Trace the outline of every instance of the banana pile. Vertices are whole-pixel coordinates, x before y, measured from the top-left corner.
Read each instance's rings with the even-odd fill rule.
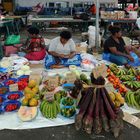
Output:
[[[123,82],[126,86],[132,89],[136,90],[140,88],[140,81],[125,81],[127,82]]]
[[[115,64],[110,64],[109,67],[111,71],[115,74],[117,74],[119,70],[118,66]]]
[[[130,81],[134,79],[136,77],[132,75],[122,75],[118,78],[120,78],[120,80],[125,81]]]
[[[43,100],[41,103],[40,108],[40,110],[43,116],[47,118],[53,119],[57,117],[58,113],[60,113],[60,106],[58,102],[54,100],[55,101],[48,102],[47,100]]]
[[[138,109],[140,109],[140,93],[139,95],[140,91],[140,90],[135,91],[137,92],[133,92],[131,91],[127,92],[126,96],[125,97],[125,101],[128,105],[129,106],[134,107]]]

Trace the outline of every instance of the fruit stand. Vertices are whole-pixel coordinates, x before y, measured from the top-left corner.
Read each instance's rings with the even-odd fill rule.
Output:
[[[123,114],[122,112],[131,114],[140,112],[139,92],[140,86],[140,78],[139,76],[140,70],[132,67],[119,67],[114,64],[111,64],[106,66],[101,63],[92,70],[90,71],[86,71],[79,67],[71,66],[68,68],[49,70],[37,66],[33,67],[27,63],[14,71],[0,72],[1,76],[0,91],[0,129],[29,129],[46,127],[64,125],[75,123],[75,126],[77,130],[83,129],[89,134],[93,133],[98,134],[104,130],[108,132],[110,129],[116,138],[119,134],[119,133],[123,128]],[[116,125],[119,128],[116,132]]]

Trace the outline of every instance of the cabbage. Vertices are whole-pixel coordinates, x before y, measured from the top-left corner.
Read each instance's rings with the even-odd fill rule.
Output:
[[[17,73],[18,76],[24,75],[24,71],[22,70],[18,70]]]
[[[26,65],[25,65],[21,67],[21,70],[26,71],[30,70],[30,67]]]

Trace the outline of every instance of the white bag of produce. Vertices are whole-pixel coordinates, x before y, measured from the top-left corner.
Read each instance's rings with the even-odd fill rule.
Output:
[[[82,60],[88,60],[92,62],[94,64],[98,64],[98,62],[94,56],[90,54],[86,53],[83,53],[80,55]]]
[[[96,36],[95,38],[96,34],[95,32],[96,32],[95,26],[89,26],[88,29],[89,43],[89,48],[95,47],[95,40]],[[99,34],[99,44],[101,44],[101,36]]]

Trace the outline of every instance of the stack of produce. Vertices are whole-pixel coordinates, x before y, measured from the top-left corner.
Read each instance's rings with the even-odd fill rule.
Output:
[[[118,66],[114,64],[111,64],[109,67],[111,71],[110,72],[108,69],[109,74],[108,79],[108,80],[113,83],[114,87],[117,88],[115,87],[119,86],[114,84],[117,79],[119,82],[119,79],[124,83],[122,84],[125,84],[128,88],[132,90],[136,90],[140,88],[139,75],[140,74],[139,70],[136,69],[132,67],[120,68],[116,67]],[[112,71],[114,74],[111,73],[111,72]],[[117,77],[119,78],[115,78],[116,77]]]
[[[120,106],[124,105],[124,99],[120,93],[116,92],[109,92],[109,95],[111,99],[116,107],[120,107]]]
[[[78,106],[79,108],[79,112],[76,116],[75,121],[75,125],[77,130],[82,129],[84,129],[87,133],[91,134],[93,130],[94,132],[94,133],[98,134],[102,132],[102,130],[104,130],[108,132],[110,130],[113,132],[115,137],[117,137],[118,136],[120,131],[123,127],[123,119],[122,121],[123,114],[120,108],[115,106],[108,93],[105,87],[105,79],[102,77],[97,77],[99,78],[95,79],[92,73],[91,75],[91,81],[93,85],[92,86],[82,90],[81,93],[82,96]]]
[[[114,74],[110,73],[108,76],[108,80],[112,83],[114,88],[116,89],[122,94],[127,92],[127,88],[123,85],[119,79],[120,78],[117,78]]]
[[[35,80],[30,80],[32,81],[29,81],[28,85],[24,90],[24,95],[25,97],[22,101],[22,105],[25,106],[30,106],[31,107],[39,105],[38,104],[38,99],[36,98],[39,91],[39,88]]]
[[[58,113],[60,113],[60,104],[56,101],[55,100],[51,101],[43,100],[40,105],[40,110],[43,116],[50,119],[53,119],[57,117]]]
[[[61,99],[67,96],[67,92],[63,90],[61,91],[60,91],[54,94],[54,98],[59,104],[61,100]]]
[[[17,72],[18,77],[19,76],[26,75],[31,75],[29,74],[33,71],[31,71],[29,66],[26,65],[22,66]]]
[[[133,92],[131,91],[127,92],[126,97],[125,95],[125,100],[128,105],[132,107],[134,107],[138,109],[140,109],[140,90],[138,90]]]
[[[76,112],[75,104],[74,100],[70,97],[65,97],[67,98],[63,98],[62,101],[61,114],[62,116],[67,117],[72,117]]]

